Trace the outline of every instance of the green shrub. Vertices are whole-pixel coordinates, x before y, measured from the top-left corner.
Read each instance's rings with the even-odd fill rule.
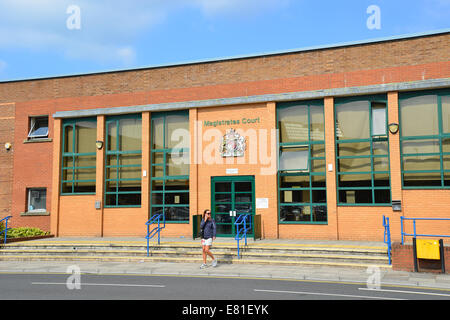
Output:
[[[42,230],[38,228],[28,227],[20,227],[16,228],[12,228],[10,231],[8,229],[7,238],[14,238],[29,237],[45,235],[49,235],[50,233]]]

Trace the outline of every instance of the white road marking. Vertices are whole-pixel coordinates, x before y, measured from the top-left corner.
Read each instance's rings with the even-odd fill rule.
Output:
[[[133,284],[118,284],[98,283],[81,283],[81,286],[108,286],[127,287],[157,287],[162,288],[167,286],[164,285],[153,285]],[[50,282],[32,282],[33,285],[66,285],[66,282],[62,283]]]
[[[392,300],[404,300],[402,299],[393,298],[379,297],[364,296],[354,295],[336,294],[308,292],[290,291],[267,290],[259,289],[255,289],[253,290],[258,292],[279,293],[286,293],[295,294],[316,295],[328,296],[341,297],[358,298],[369,299],[373,299]]]
[[[361,290],[372,291],[383,292],[402,293],[415,294],[430,295],[441,296],[450,297],[450,294],[432,293],[424,292],[410,291],[404,290],[406,291],[401,290],[397,290],[381,289],[360,288],[359,288],[357,289]]]

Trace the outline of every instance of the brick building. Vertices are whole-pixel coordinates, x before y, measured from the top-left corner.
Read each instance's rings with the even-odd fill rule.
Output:
[[[165,212],[166,222],[165,236],[192,236],[193,216],[210,207],[217,223],[219,236],[231,236],[235,233],[234,220],[243,212],[259,218],[263,238],[282,238],[368,240],[383,240],[382,216],[390,217],[393,241],[400,239],[400,217],[450,217],[450,30],[440,32],[257,55],[100,73],[0,82],[0,160],[0,218],[12,214],[11,226],[35,226],[59,236],[142,236],[146,233],[145,222],[154,214]],[[424,223],[420,232],[450,235],[450,223]],[[11,149],[2,148],[5,143],[11,143]]]

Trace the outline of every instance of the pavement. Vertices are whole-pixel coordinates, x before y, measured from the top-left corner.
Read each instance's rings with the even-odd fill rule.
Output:
[[[68,267],[74,265],[79,267],[82,274],[96,274],[156,275],[175,276],[253,278],[335,282],[371,284],[379,278],[381,286],[409,286],[450,290],[450,274],[418,273],[385,269],[370,268],[366,269],[354,268],[319,266],[290,266],[247,264],[220,264],[220,259],[217,267],[210,266],[204,269],[199,269],[199,264],[193,263],[181,263],[140,261],[136,262],[107,262],[75,261],[0,261],[0,273],[68,273]],[[292,244],[308,243],[333,245],[334,241],[292,240],[281,241],[277,240],[263,240],[267,243]],[[84,241],[89,242],[108,241],[145,242],[145,239],[115,238],[97,238],[83,239],[77,238],[77,242]],[[382,246],[383,242],[361,243],[338,241],[336,245],[347,245]],[[162,238],[161,243],[173,241],[192,241],[192,239],[177,238],[173,239]],[[53,238],[53,241],[70,241],[71,238]],[[219,239],[215,242],[221,242],[229,240]],[[255,242],[262,243],[256,239]]]

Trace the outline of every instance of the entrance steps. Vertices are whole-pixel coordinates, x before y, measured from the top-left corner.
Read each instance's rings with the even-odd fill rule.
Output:
[[[92,261],[105,262],[109,261],[120,262],[173,262],[202,263],[202,255],[200,241],[173,239],[163,238],[160,245],[155,242],[150,242],[150,254],[147,258],[147,248],[145,239],[98,238],[83,239],[77,238],[51,238],[49,239],[9,243],[0,248],[0,261],[43,261]],[[371,266],[391,269],[388,263],[387,246],[382,243],[361,243],[332,241],[248,240],[248,245],[244,247],[244,241],[240,242],[240,259],[238,259],[236,241],[229,239],[219,239],[215,241],[211,250],[220,263],[245,264],[263,264],[299,266],[317,266],[363,268]],[[208,263],[212,259],[208,258]]]

